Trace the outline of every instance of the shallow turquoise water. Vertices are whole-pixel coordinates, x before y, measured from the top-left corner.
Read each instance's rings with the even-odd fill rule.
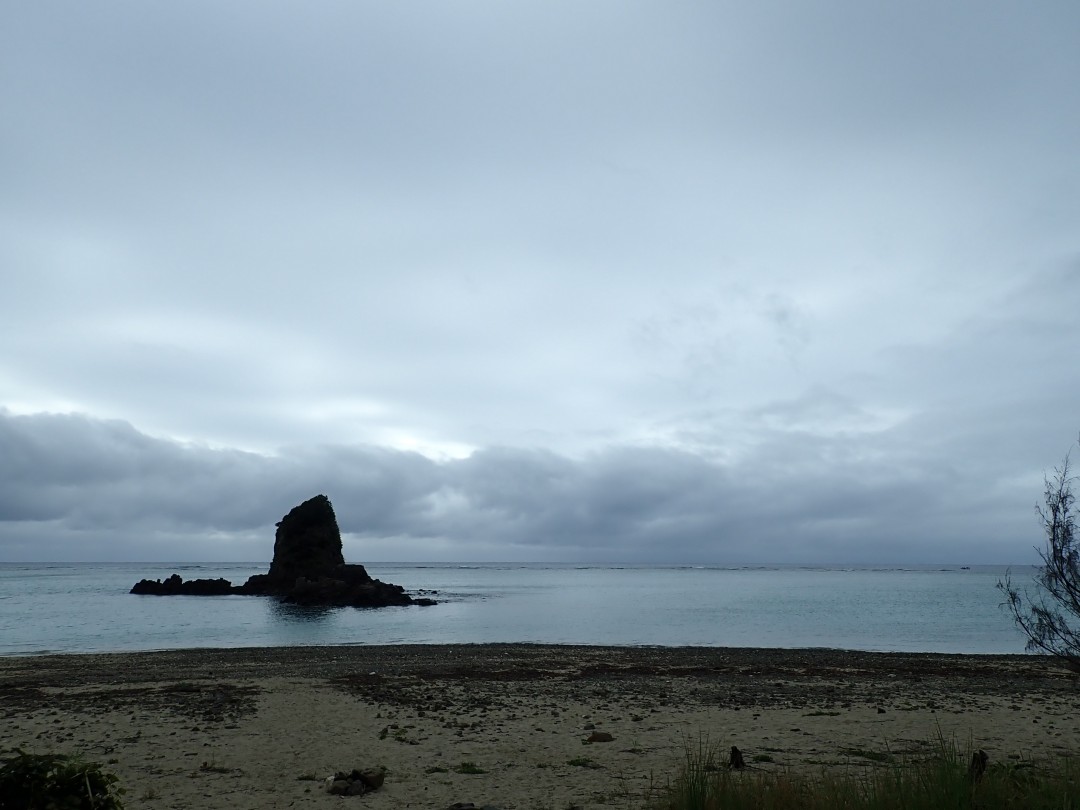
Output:
[[[268,568],[266,562],[229,564],[0,564],[0,655],[209,647],[346,644],[523,642],[580,644],[823,647],[869,650],[980,653],[1022,653],[1024,640],[1000,605],[1001,596],[994,586],[1006,569],[996,567],[950,568],[658,567],[492,564],[371,564],[370,574],[407,588],[439,590],[439,605],[371,610],[294,608],[260,597],[152,597],[127,594],[134,581],[180,573],[185,579],[223,576],[237,583]],[[1018,581],[1030,580],[1031,568],[1013,570]]]

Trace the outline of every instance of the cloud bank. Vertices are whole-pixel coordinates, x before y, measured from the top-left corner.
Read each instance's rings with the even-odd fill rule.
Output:
[[[261,560],[272,553],[273,523],[293,505],[318,492],[331,493],[351,559],[363,561],[490,560],[747,564],[766,563],[897,563],[1028,562],[1033,556],[1020,538],[1036,540],[1030,488],[1015,486],[1013,466],[989,471],[973,458],[900,457],[890,449],[870,454],[865,442],[787,433],[764,442],[738,462],[711,461],[688,451],[654,447],[615,448],[574,459],[547,451],[510,448],[487,449],[460,460],[435,461],[417,453],[367,446],[320,446],[286,449],[274,457],[151,438],[128,424],[73,415],[4,415],[0,416],[0,449],[6,462],[0,485],[0,547],[6,560]]]

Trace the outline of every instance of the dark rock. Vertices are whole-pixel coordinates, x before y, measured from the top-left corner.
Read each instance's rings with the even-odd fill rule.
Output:
[[[614,739],[610,733],[601,731],[594,731],[587,739],[587,743],[597,743],[612,742]]]
[[[385,771],[379,769],[377,770],[365,770],[359,772],[359,779],[372,790],[376,790],[382,786],[385,780]]]
[[[411,598],[403,587],[372,578],[362,565],[344,563],[341,536],[332,505],[326,495],[318,495],[293,508],[277,525],[273,559],[268,573],[251,576],[242,586],[234,586],[226,579],[184,581],[175,573],[164,581],[142,580],[133,587],[131,593],[158,595],[217,595],[234,594],[277,597],[286,603],[314,607],[378,607],[416,605],[427,606],[437,604],[432,598]]]
[[[244,587],[245,592],[279,596],[287,603],[308,606],[330,606],[377,607],[415,604],[414,600],[406,594],[403,587],[371,578],[362,565],[351,565],[343,564],[324,572],[316,578],[299,577],[288,587],[272,587],[263,591],[251,589],[251,579]],[[266,584],[258,580],[257,587],[261,588]]]
[[[326,779],[326,791],[331,794],[345,796],[358,796],[376,790],[382,786],[386,773],[381,769],[354,769],[350,772],[338,772]]]
[[[230,581],[222,578],[214,579],[200,579],[185,581],[176,573],[163,580],[153,580],[145,579],[141,580],[132,587],[130,593],[144,595],[228,595],[237,591]]]

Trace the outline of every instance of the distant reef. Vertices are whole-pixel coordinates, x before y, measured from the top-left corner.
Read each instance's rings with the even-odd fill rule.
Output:
[[[287,603],[309,606],[330,606],[375,607],[436,604],[433,599],[410,597],[401,586],[383,582],[370,576],[363,565],[345,563],[340,532],[331,502],[325,495],[320,494],[296,506],[277,525],[273,559],[268,573],[251,576],[244,585],[234,585],[224,578],[187,580],[174,573],[163,580],[142,579],[130,590],[132,594],[167,596],[176,595],[214,596],[229,595],[273,596]]]

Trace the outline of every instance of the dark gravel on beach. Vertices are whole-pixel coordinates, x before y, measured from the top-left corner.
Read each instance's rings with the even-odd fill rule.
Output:
[[[858,652],[822,649],[759,649],[514,645],[425,645],[209,649],[136,653],[0,658],[0,708],[23,709],[42,702],[62,700],[65,688],[80,691],[85,702],[88,688],[97,687],[113,701],[144,700],[167,694],[197,712],[237,709],[244,704],[244,682],[270,677],[322,680],[371,702],[414,708],[443,708],[458,704],[503,705],[541,685],[548,695],[579,695],[585,690],[660,705],[710,705],[720,707],[786,706],[827,709],[855,704],[934,708],[934,696],[963,695],[963,700],[1018,695],[1078,695],[1078,676],[1041,656],[987,656]]]

